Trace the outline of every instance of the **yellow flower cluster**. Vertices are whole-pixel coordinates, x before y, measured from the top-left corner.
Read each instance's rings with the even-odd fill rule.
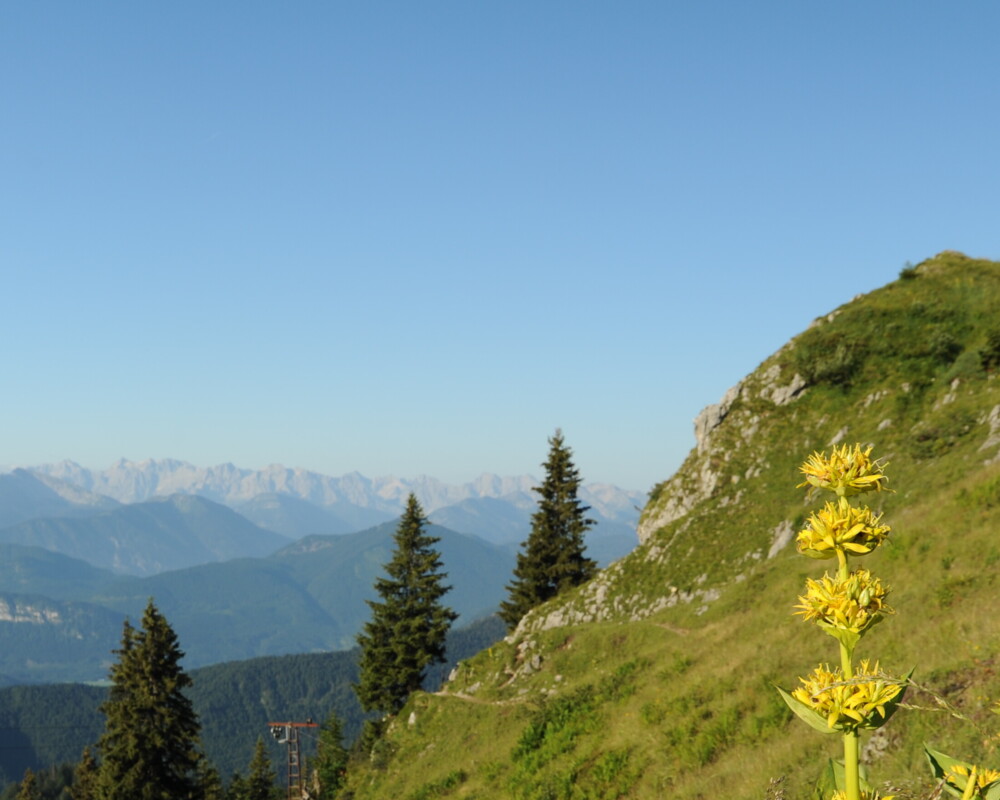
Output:
[[[855,730],[861,727],[875,728],[886,715],[886,705],[898,696],[903,688],[901,684],[880,675],[878,661],[872,667],[867,660],[863,659],[854,678],[845,678],[840,669],[831,671],[828,665],[820,665],[807,678],[799,678],[802,685],[791,693],[793,697],[825,718],[830,729]]]
[[[843,497],[836,502],[829,502],[816,513],[811,514],[806,527],[798,533],[796,542],[799,553],[815,558],[834,558],[838,551],[858,555],[868,554],[885,540],[891,530],[889,526],[879,524],[882,515],[874,513],[869,507],[858,508],[851,506]]]
[[[975,790],[980,792],[1000,779],[1000,771],[988,769],[983,767],[973,766],[971,770],[971,774],[975,783]],[[970,769],[959,763],[951,766],[945,776],[945,780],[960,791],[965,791],[968,787],[968,781],[970,774]]]
[[[796,613],[802,615],[804,619],[859,634],[863,633],[884,614],[892,614],[892,609],[884,603],[887,593],[880,580],[865,569],[858,569],[844,578],[827,574],[820,580],[807,579],[805,595],[799,597]]]
[[[883,491],[887,479],[883,472],[885,464],[870,458],[872,446],[863,451],[858,443],[852,448],[846,444],[839,448],[834,448],[828,458],[824,453],[814,452],[800,468],[806,479],[799,487],[809,485],[830,490],[843,497],[871,491]]]
[[[877,791],[873,789],[869,791],[861,790],[861,800],[894,800],[895,795],[882,795]],[[839,790],[830,795],[829,800],[847,800],[847,793],[843,790]]]

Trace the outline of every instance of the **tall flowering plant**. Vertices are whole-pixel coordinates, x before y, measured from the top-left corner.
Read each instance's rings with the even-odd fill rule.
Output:
[[[862,782],[859,760],[859,731],[878,729],[890,718],[901,701],[909,675],[897,680],[882,673],[878,661],[854,662],[854,651],[859,641],[892,610],[885,601],[889,590],[865,568],[851,569],[850,560],[870,554],[886,540],[891,530],[868,506],[856,505],[849,499],[866,493],[886,491],[885,465],[871,458],[871,448],[844,445],[829,454],[814,452],[800,468],[806,479],[801,485],[832,492],[835,498],[810,516],[796,540],[798,553],[816,559],[836,560],[837,569],[818,580],[808,579],[795,612],[836,639],[839,646],[839,668],[821,663],[790,692],[777,688],[784,700],[797,716],[821,732],[842,735],[844,753],[843,770],[831,768],[836,777],[828,800],[876,800],[878,793]]]

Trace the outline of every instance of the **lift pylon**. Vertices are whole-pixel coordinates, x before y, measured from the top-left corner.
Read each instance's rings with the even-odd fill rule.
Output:
[[[299,743],[299,728],[314,728],[319,726],[310,719],[305,722],[267,722],[272,735],[279,743],[287,744],[287,800],[302,800],[305,796],[303,778],[301,770],[301,757]]]

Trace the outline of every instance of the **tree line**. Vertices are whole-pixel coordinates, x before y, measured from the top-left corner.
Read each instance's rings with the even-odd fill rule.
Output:
[[[100,708],[106,722],[95,745],[87,747],[71,772],[65,768],[37,773],[27,770],[14,795],[4,792],[0,800],[160,800],[276,800],[282,795],[261,736],[244,776],[238,772],[224,781],[201,749],[199,721],[187,693],[192,681],[180,664],[184,654],[171,627],[150,598],[138,628],[125,621],[117,659],[110,669],[111,688]],[[360,647],[359,678],[353,688],[363,709],[372,714],[354,747],[365,753],[383,733],[386,721],[398,714],[414,691],[420,689],[430,669],[445,662],[445,638],[457,615],[442,602],[449,589],[435,538],[425,531],[429,522],[415,496],[411,494],[394,536],[394,552],[374,586],[379,599],[368,601],[372,615],[356,638]],[[581,480],[560,429],[550,439],[543,483],[534,489],[540,496],[529,534],[521,546],[507,596],[498,614],[511,632],[529,610],[584,581],[596,574],[596,563],[585,555],[584,535],[593,523],[577,494]],[[302,779],[303,796],[324,800],[335,797],[343,782],[350,755],[343,742],[343,724],[334,711],[320,727],[318,752]]]

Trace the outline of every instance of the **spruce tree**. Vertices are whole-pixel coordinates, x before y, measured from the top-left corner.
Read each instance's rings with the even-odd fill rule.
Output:
[[[276,773],[271,764],[265,745],[263,737],[259,737],[256,744],[252,758],[249,765],[249,775],[246,781],[243,800],[275,800],[279,793],[276,781]]]
[[[180,665],[183,655],[174,632],[150,599],[142,619],[141,628],[137,630],[126,620],[117,662],[110,671],[112,685],[107,699],[100,707],[106,718],[105,729],[98,743],[101,760],[98,775],[96,796],[98,800],[183,800],[200,798],[199,771],[202,759],[199,747],[199,723],[190,701],[184,692],[192,682]]]
[[[439,553],[432,547],[440,540],[423,532],[428,522],[412,492],[395,534],[395,550],[391,561],[384,566],[387,577],[376,579],[375,588],[382,601],[367,601],[373,615],[356,639],[362,650],[359,664],[360,678],[355,690],[363,709],[393,715],[402,708],[410,694],[421,687],[426,667],[435,662],[443,662],[446,634],[457,614],[439,602],[450,587],[442,584],[446,574],[440,571],[442,564]]]
[[[75,766],[70,794],[73,800],[97,800],[98,764],[92,753],[90,747],[85,747],[82,753],[80,762]]]
[[[25,772],[19,786],[18,792],[16,796],[16,800],[42,800],[42,796],[38,785],[38,781],[34,772],[29,767]]]
[[[246,800],[247,786],[247,780],[237,771],[232,776],[225,792],[225,800]]]
[[[348,762],[348,753],[343,744],[343,725],[335,711],[331,713],[320,729],[318,750],[315,758],[320,800],[333,800],[345,780],[345,776]]]
[[[202,759],[199,769],[198,779],[201,787],[201,800],[224,800],[225,793],[221,778],[217,769],[206,759]]]
[[[585,516],[589,508],[576,496],[582,480],[572,460],[572,450],[565,444],[562,431],[558,429],[548,441],[550,448],[547,460],[542,464],[547,474],[541,486],[532,489],[540,495],[537,511],[533,513],[531,531],[518,553],[513,582],[507,585],[508,599],[501,603],[500,616],[511,632],[528,611],[564,591],[588,580],[596,573],[597,563],[585,555],[584,534],[595,522]]]

